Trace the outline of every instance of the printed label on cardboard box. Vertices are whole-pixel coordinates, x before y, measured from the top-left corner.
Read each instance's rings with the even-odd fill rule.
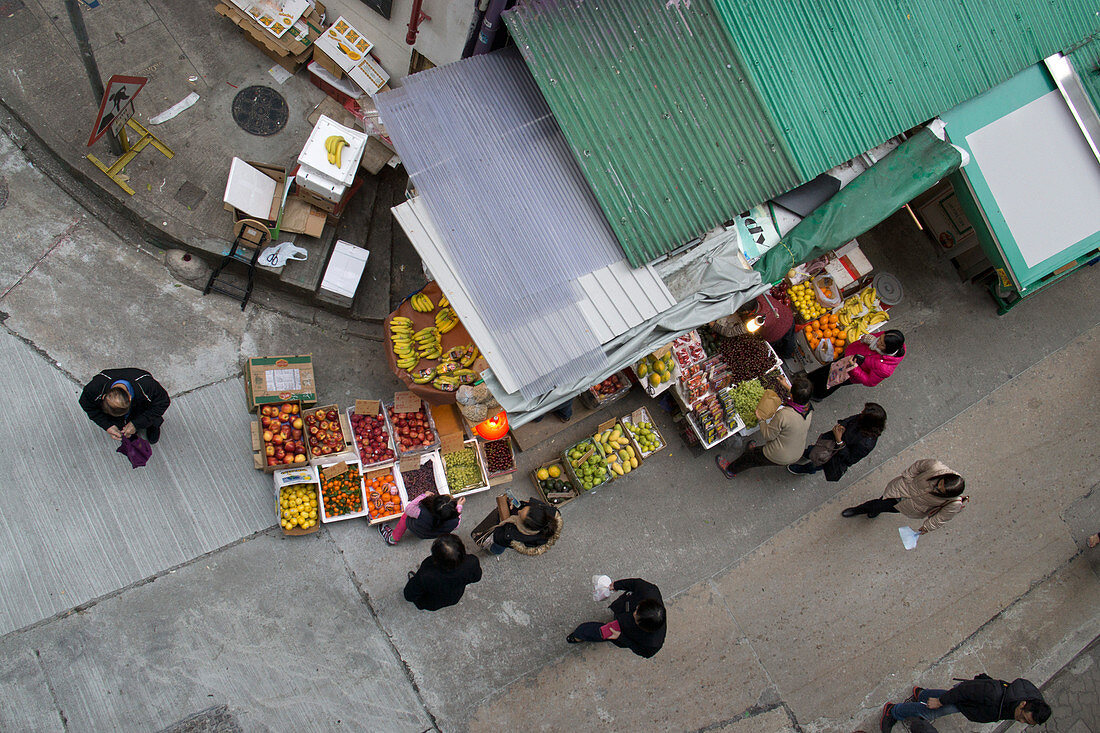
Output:
[[[264,372],[265,382],[265,389],[269,392],[291,392],[301,390],[302,384],[300,370],[296,368],[288,368],[286,369],[271,369]]]
[[[400,459],[399,466],[401,472],[403,473],[413,471],[419,469],[420,465],[420,455],[413,455],[411,456],[405,456]]]
[[[348,471],[348,465],[345,460],[333,465],[322,468],[321,471],[326,479],[332,479]]]
[[[380,400],[363,400],[357,399],[355,402],[355,414],[373,416],[379,414]]]
[[[420,397],[414,393],[409,391],[395,392],[394,407],[395,412],[402,413],[409,413],[418,411],[422,403]]]

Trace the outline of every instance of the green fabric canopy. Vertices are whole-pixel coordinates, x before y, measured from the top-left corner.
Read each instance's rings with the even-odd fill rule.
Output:
[[[793,267],[835,249],[872,228],[932,185],[960,167],[962,160],[961,153],[950,144],[941,140],[927,129],[923,129],[855,179],[798,224],[754,265],[765,283],[776,283]]]

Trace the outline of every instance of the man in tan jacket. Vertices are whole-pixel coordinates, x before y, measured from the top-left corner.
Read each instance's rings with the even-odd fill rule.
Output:
[[[740,471],[757,466],[774,465],[786,466],[799,460],[804,450],[812,416],[810,401],[813,388],[811,382],[802,374],[792,380],[791,399],[780,406],[776,412],[767,419],[757,409],[757,416],[760,421],[760,433],[765,442],[762,447],[750,442],[740,457],[732,463],[720,455],[716,456],[716,463],[726,477],[731,479]]]
[[[901,513],[910,518],[923,518],[924,522],[919,529],[920,534],[926,534],[940,527],[961,511],[969,499],[962,495],[966,485],[963,477],[937,459],[921,459],[912,464],[904,473],[889,482],[881,498],[868,501],[854,507],[846,508],[841,515],[845,517],[852,517],[863,513],[872,518],[883,512]]]

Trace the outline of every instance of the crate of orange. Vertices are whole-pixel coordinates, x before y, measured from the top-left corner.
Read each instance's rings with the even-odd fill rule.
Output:
[[[825,314],[806,323],[802,332],[811,350],[815,353],[821,341],[825,339],[831,340],[833,345],[833,353],[828,360],[832,361],[840,357],[843,353],[846,342],[845,332],[838,325],[838,318],[836,314]]]
[[[402,513],[407,503],[407,499],[400,475],[392,466],[367,471],[364,477],[364,488],[367,499],[368,520],[370,524],[376,524],[398,518]]]
[[[367,511],[360,462],[356,459],[319,466],[319,474],[321,499],[320,514],[323,523],[350,519],[366,515]]]

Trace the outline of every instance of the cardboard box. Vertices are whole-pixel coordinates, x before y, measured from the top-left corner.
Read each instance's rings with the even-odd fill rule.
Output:
[[[244,371],[247,403],[251,412],[261,405],[297,401],[304,407],[316,404],[317,399],[312,358],[310,353],[305,355],[261,357],[250,358],[245,362]]]
[[[329,77],[321,77],[323,81],[331,84],[342,81],[345,76],[343,69],[327,54],[318,46],[315,44],[312,50],[312,60],[307,67],[311,72],[320,76],[317,70],[313,70],[315,66],[326,73]]]
[[[397,398],[402,395],[409,395],[419,401],[419,397],[412,393],[397,393],[394,400],[384,404],[387,422],[396,447],[398,458],[432,452],[438,450],[441,445],[439,434],[430,409],[422,403],[428,424],[435,439],[427,446],[422,445],[405,450],[401,447],[399,435],[392,412],[394,409]]]
[[[321,500],[319,505],[321,521],[326,523],[351,519],[367,515],[368,511],[361,466],[357,458],[352,460],[324,463],[318,466],[320,481]],[[333,516],[329,516],[325,510],[324,495],[327,481],[344,474],[348,471],[354,471],[358,477],[359,490],[363,507],[361,511]]]
[[[230,0],[235,6],[248,15],[259,25],[277,38],[283,36],[299,19],[310,7],[308,0],[281,0],[276,3],[269,0],[262,2],[255,0]],[[279,7],[273,9],[274,4]]]
[[[350,427],[352,418],[355,414],[381,417],[383,430],[385,435],[388,448],[393,453],[393,457],[379,460],[367,460],[360,448],[358,440],[355,436],[353,426],[351,438],[355,451],[365,470],[382,467],[391,466],[395,463],[397,454],[389,424],[382,412],[382,403],[377,400],[369,400],[357,399],[352,407],[348,407],[346,411]]]
[[[417,470],[430,462],[432,463],[432,473],[435,483],[435,493],[442,495],[449,495],[449,490],[443,468],[443,461],[438,451],[403,457],[395,466],[395,476],[400,475],[405,499],[410,501],[416,498],[412,494],[406,478],[407,473]]]
[[[342,412],[336,404],[318,406],[301,412],[305,433],[304,437],[306,444],[310,464],[316,466],[323,464],[329,464],[344,460],[349,461],[354,460],[358,462],[359,458],[354,446],[354,441],[348,416]],[[341,431],[342,439],[333,452],[329,453],[314,453],[314,449],[309,443],[310,418],[323,411],[330,414],[334,412]],[[324,420],[328,420],[327,416]]]
[[[365,148],[367,137],[366,133],[340,124],[327,116],[321,115],[306,141],[297,160],[302,169],[310,169],[328,179],[331,184],[339,184],[346,187],[352,184]],[[338,165],[329,162],[325,141],[332,136],[342,136],[347,142],[346,146],[342,149]],[[338,201],[339,195],[331,200]],[[321,190],[310,189],[323,194]]]
[[[369,251],[342,240],[337,240],[331,254],[320,285],[320,290],[350,299],[354,298],[369,256]]]
[[[319,476],[316,467],[304,465],[292,468],[275,471],[273,475],[275,494],[276,512],[281,524],[282,516],[281,498],[283,489],[294,486],[307,485],[311,488],[312,492],[318,503],[318,515],[316,523],[312,527],[304,528],[297,526],[291,529],[283,528],[283,534],[287,536],[300,536],[316,533],[320,528],[320,508],[321,500],[319,490]]]
[[[217,4],[215,11],[237,25],[256,45],[260,45],[271,58],[284,57],[303,56],[302,62],[308,59],[313,44],[321,35],[326,8],[322,3],[316,2],[311,10],[303,14],[291,25],[277,37],[267,28],[231,1]]]
[[[321,64],[331,72],[334,67],[345,73],[347,77],[369,94],[377,93],[389,80],[389,75],[384,69],[369,53],[373,47],[373,43],[352,26],[345,18],[341,17],[316,40],[317,60],[324,56],[325,62]]]
[[[871,273],[874,268],[859,248],[857,240],[853,239],[830,254],[826,260],[825,272],[832,277],[836,285],[840,290],[842,295],[847,295],[858,288],[862,279]]]
[[[602,460],[603,456],[602,450],[598,444],[589,437],[571,446],[564,451],[561,456],[561,463],[565,467],[567,475],[578,490],[585,491],[583,483],[581,479],[573,465],[569,455],[574,449],[583,446],[587,455],[588,450],[593,450]],[[595,490],[612,480],[612,472],[609,468],[604,480],[594,482],[591,490]]]
[[[371,481],[376,478],[388,475],[392,476],[400,497],[400,509],[396,512],[375,516],[371,515],[368,508],[368,522],[372,525],[394,520],[400,517],[408,503],[408,498],[404,484],[395,464],[365,470],[364,477],[364,489],[368,502],[372,501],[371,492],[369,488]]]
[[[262,416],[258,416],[250,423],[252,448],[255,468],[270,474],[282,469],[292,468],[307,465],[307,463],[298,463],[288,462],[269,465],[263,435],[265,429],[262,424]],[[296,401],[290,403],[297,407],[300,415],[301,411],[300,403]],[[305,455],[308,463],[308,448]]]
[[[562,460],[551,460],[531,470],[531,478],[539,494],[543,501],[553,506],[558,507],[568,503],[580,495],[581,491],[579,487],[572,482]],[[564,482],[564,491],[545,490],[537,476],[538,470],[548,469],[552,466],[557,466],[561,474],[556,478]]]
[[[263,221],[273,228],[278,223],[282,232],[302,233],[314,237],[320,237],[327,219],[325,213],[311,206],[301,199],[286,196],[286,170],[282,167],[249,161],[233,157],[223,198],[224,208],[235,213],[235,222],[248,217]]]

